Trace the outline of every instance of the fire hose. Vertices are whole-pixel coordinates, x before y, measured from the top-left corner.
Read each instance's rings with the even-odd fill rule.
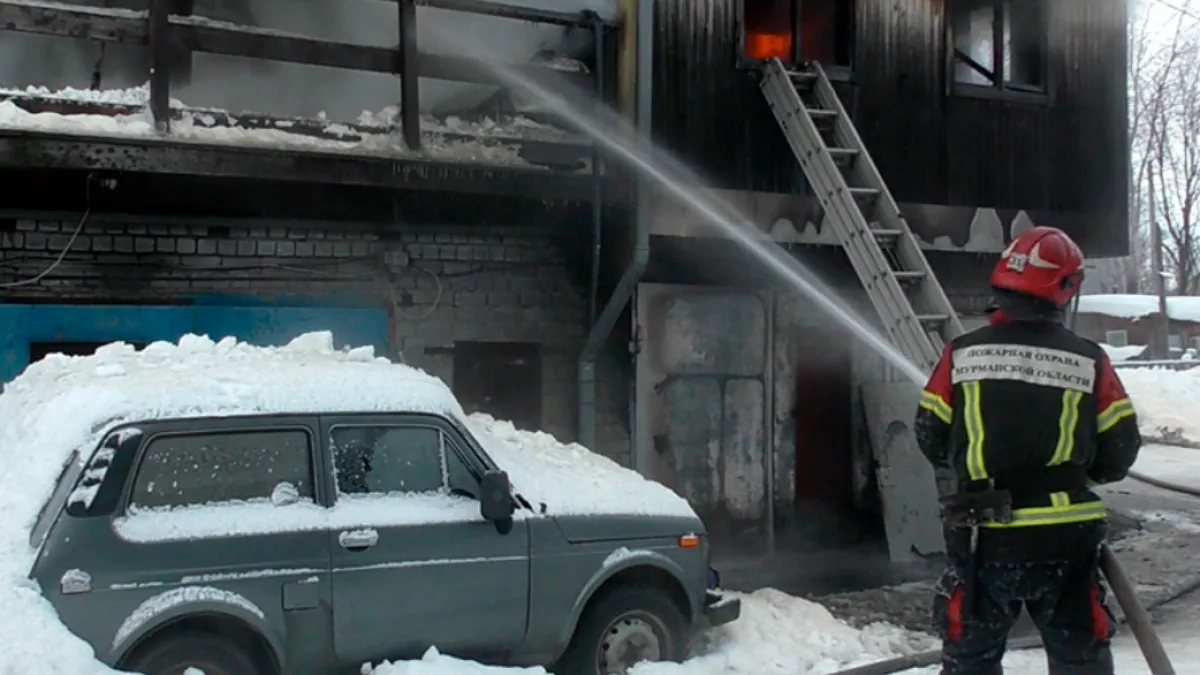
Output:
[[[1148,612],[1200,590],[1200,578],[1195,579],[1174,592],[1143,607],[1132,584],[1124,573],[1110,547],[1106,544],[1101,547],[1100,568],[1110,585],[1113,595],[1124,614],[1120,622],[1128,624],[1153,675],[1177,675],[1153,626]],[[911,669],[937,665],[941,660],[941,650],[932,650],[868,664],[836,672],[831,675],[889,675]],[[1175,493],[1200,498],[1200,490],[1129,471],[1128,478]],[[1009,641],[1009,650],[1037,649],[1043,645],[1040,636],[1030,636]]]

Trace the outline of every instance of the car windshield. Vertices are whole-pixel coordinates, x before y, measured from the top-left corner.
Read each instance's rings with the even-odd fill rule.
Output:
[[[39,547],[43,541],[49,529],[62,509],[67,495],[77,481],[86,463],[80,456],[80,452],[77,448],[64,462],[52,493],[39,512],[35,525],[30,534],[30,544],[33,549]]]

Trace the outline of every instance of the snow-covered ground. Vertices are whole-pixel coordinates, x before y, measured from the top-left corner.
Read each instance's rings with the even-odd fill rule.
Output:
[[[369,349],[334,350],[327,334],[312,334],[284,348],[262,349],[226,340],[216,343],[192,336],[175,345],[158,343],[139,353],[125,345],[108,346],[92,357],[52,357],[30,368],[0,394],[0,456],[21,452],[21,462],[0,462],[0,546],[0,675],[112,675],[57,620],[47,601],[24,578],[31,560],[27,533],[67,451],[101,432],[92,423],[99,419],[107,426],[133,415],[230,414],[290,409],[328,410],[342,404],[357,409],[418,409],[463,415],[443,383],[420,372],[375,358]],[[685,664],[642,664],[634,675],[826,675],[856,665],[926,650],[937,645],[928,634],[891,623],[841,620],[822,605],[767,588],[742,596],[743,617],[710,633]],[[560,512],[605,508],[604,486],[617,484],[622,495],[635,490],[647,495],[639,508],[682,514],[687,507],[669,491],[577,446],[561,445],[545,434],[528,434],[486,417],[471,416],[465,422],[510,472],[515,486]],[[1119,543],[1118,552],[1147,597],[1166,592],[1168,575],[1179,576],[1200,553],[1200,502],[1146,513],[1147,530]],[[1169,425],[1179,438],[1200,443],[1200,422],[1190,422],[1189,413],[1200,398],[1200,379],[1190,371],[1130,371],[1123,374],[1148,432]],[[543,670],[492,668],[431,652],[422,661],[376,664],[371,672],[381,675],[535,675]],[[1200,483],[1200,450],[1148,445],[1136,469],[1164,479]],[[1161,631],[1179,672],[1200,672],[1200,641],[1194,640],[1196,615],[1182,606]],[[1129,675],[1148,673],[1130,637],[1124,632],[1116,645],[1119,672]],[[1039,652],[1010,654],[1010,672],[1038,675],[1046,672]],[[301,375],[309,384],[300,391],[278,390],[265,397],[259,384]],[[1139,487],[1122,484],[1113,490],[1114,506],[1122,499],[1162,504]],[[928,591],[919,584],[896,592],[924,604]],[[569,473],[594,477],[590,483],[563,479]],[[910,671],[910,675],[933,675],[936,667]],[[594,487],[566,491],[564,485]]]
[[[1121,368],[1119,374],[1134,404],[1143,434],[1149,437],[1167,440],[1174,443],[1189,443],[1200,444],[1200,370],[1195,369],[1178,371],[1165,368]]]

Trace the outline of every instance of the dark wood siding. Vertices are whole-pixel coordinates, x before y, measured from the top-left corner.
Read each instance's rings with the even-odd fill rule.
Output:
[[[1094,213],[1105,236],[1122,236],[1126,198],[1126,0],[1046,0],[1049,42],[1048,66],[1051,94],[1044,104],[946,95],[945,0],[858,0],[856,8],[855,81],[842,92],[864,139],[899,201]],[[735,67],[739,47],[738,0],[657,0],[655,72],[655,136],[723,188],[789,192],[802,191],[803,181],[750,72]]]

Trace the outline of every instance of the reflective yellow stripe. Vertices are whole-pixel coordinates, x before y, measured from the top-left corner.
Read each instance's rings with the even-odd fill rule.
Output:
[[[923,389],[919,405],[920,407],[931,412],[946,424],[952,424],[952,411],[949,405],[938,395]]]
[[[1055,492],[1050,495],[1051,505],[1054,508],[1062,508],[1070,505],[1070,499],[1068,493],[1064,492]]]
[[[1100,501],[1092,501],[1071,505],[1065,493],[1057,493],[1051,496],[1052,503],[1058,501],[1057,505],[1019,509],[1013,510],[1013,520],[1008,523],[987,523],[982,527],[995,529],[1036,526],[1058,525],[1100,520],[1104,520],[1107,516],[1106,506]]]
[[[1062,405],[1059,422],[1059,437],[1054,454],[1047,466],[1053,466],[1063,464],[1070,460],[1075,448],[1075,436],[1079,420],[1079,409],[1082,398],[1082,392],[1067,389],[1063,394]]]
[[[1132,403],[1128,398],[1123,398],[1113,402],[1104,410],[1099,413],[1097,420],[1097,425],[1098,433],[1103,433],[1110,429],[1121,420],[1134,415],[1135,413]]]
[[[970,480],[975,481],[984,480],[988,478],[984,454],[984,447],[985,434],[980,402],[980,383],[976,381],[963,383],[964,404],[963,409],[963,416],[968,442],[966,461],[966,467]]]

